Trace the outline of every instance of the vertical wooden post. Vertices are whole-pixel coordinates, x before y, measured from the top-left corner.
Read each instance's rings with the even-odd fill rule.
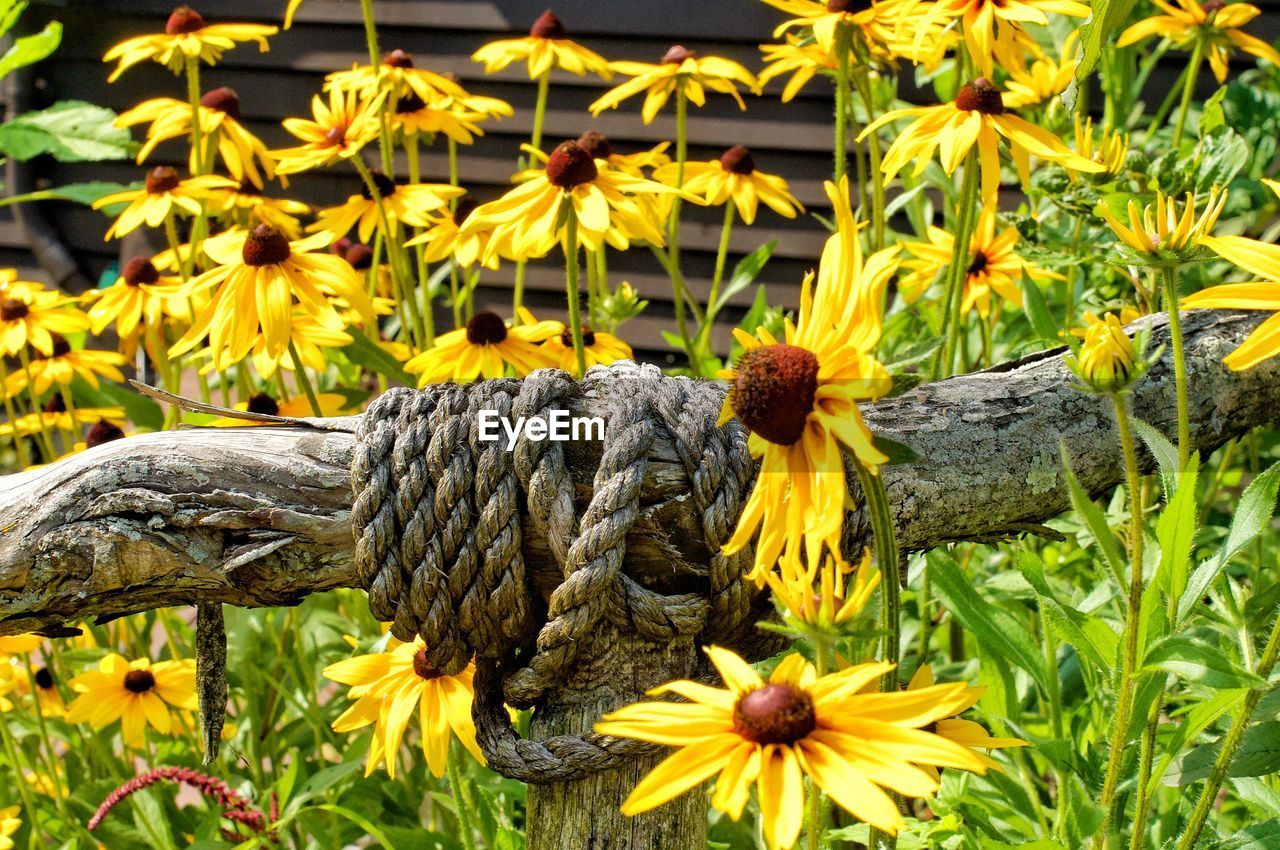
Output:
[[[702,850],[706,847],[707,805],[705,789],[690,791],[662,807],[634,817],[621,815],[620,806],[635,786],[671,749],[631,762],[619,769],[601,772],[576,781],[528,787],[527,850]],[[602,624],[596,642],[578,652],[579,664],[573,679],[534,714],[531,735],[538,739],[560,734],[579,734],[592,728],[604,713],[644,698],[645,691],[664,682],[691,676],[697,653],[690,639],[659,647],[632,634],[623,634],[609,624]]]

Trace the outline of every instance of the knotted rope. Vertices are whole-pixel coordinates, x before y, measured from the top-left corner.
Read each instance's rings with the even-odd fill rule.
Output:
[[[750,657],[763,657],[778,646],[776,638],[753,627],[770,610],[767,598],[742,578],[750,565],[750,550],[726,557],[719,549],[731,536],[754,473],[744,430],[736,421],[717,427],[724,387],[683,378],[669,378],[653,367],[624,363],[592,368],[580,384],[560,370],[541,370],[524,379],[391,390],[376,400],[361,418],[352,468],[357,571],[368,591],[371,611],[401,640],[424,639],[428,664],[443,674],[459,673],[474,657],[477,662],[475,715],[479,742],[492,769],[527,782],[559,782],[613,767],[649,749],[649,745],[588,733],[536,741],[521,739],[511,727],[503,703],[529,708],[563,685],[574,667],[578,650],[604,622],[659,645],[683,639],[729,646]],[[641,512],[641,495],[652,447],[657,439],[670,440],[690,482],[709,558],[706,592],[665,595],[645,587],[625,572],[626,538]],[[579,518],[563,442],[519,437],[511,452],[500,442],[480,440],[480,412],[490,410],[513,421],[570,409],[583,396],[601,400],[608,419],[590,500]],[[521,499],[534,530],[545,539],[563,577],[540,615],[541,601],[530,587],[522,552]]]

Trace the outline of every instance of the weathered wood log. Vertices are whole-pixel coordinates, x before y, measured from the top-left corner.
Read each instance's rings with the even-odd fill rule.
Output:
[[[309,593],[357,585],[352,556],[350,465],[356,416],[301,425],[163,432],[106,444],[50,466],[0,479],[0,634],[52,629],[90,617],[108,617],[159,607],[203,602],[255,606],[292,605]],[[992,540],[1031,530],[1068,507],[1058,447],[1065,444],[1079,479],[1094,494],[1112,488],[1121,478],[1112,413],[1106,402],[1078,391],[1058,352],[1048,352],[991,370],[927,385],[863,408],[872,429],[919,452],[919,460],[883,470],[901,542],[914,551],[956,540]],[[684,801],[658,818],[624,822],[615,810],[646,765],[531,792],[531,849],[653,846],[677,848],[697,845],[705,830],[701,800]],[[1250,429],[1280,422],[1280,366],[1271,361],[1245,373],[1230,373],[1220,360],[1258,324],[1258,315],[1200,311],[1185,316],[1192,399],[1190,415],[1195,446],[1207,451]],[[680,588],[704,572],[707,559],[682,467],[671,443],[656,441],[644,489],[644,515],[627,541],[628,571],[660,590]],[[588,664],[571,691],[539,712],[534,733],[580,732],[599,713],[631,699],[663,677],[688,673],[625,651],[607,664]],[[1176,404],[1168,352],[1133,393],[1134,414],[1168,435],[1174,432]],[[535,585],[546,595],[562,578],[543,540],[526,524],[524,554]],[[599,456],[599,444],[580,443],[565,449],[577,487],[589,492]],[[573,416],[597,415],[599,402],[585,397],[572,405]],[[1152,317],[1153,345],[1167,343],[1166,320]]]

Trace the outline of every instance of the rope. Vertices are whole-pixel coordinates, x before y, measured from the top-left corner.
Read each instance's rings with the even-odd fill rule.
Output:
[[[376,399],[360,420],[352,466],[356,569],[369,594],[370,611],[404,641],[422,637],[430,666],[452,675],[476,659],[474,710],[478,740],[491,767],[509,778],[541,783],[578,779],[653,750],[648,744],[587,733],[536,741],[521,739],[511,727],[504,705],[532,707],[564,687],[575,668],[580,648],[590,646],[603,623],[658,645],[689,641],[727,645],[750,657],[764,657],[779,648],[778,638],[754,627],[772,611],[767,597],[742,579],[752,560],[750,551],[724,556],[719,550],[731,534],[755,473],[744,430],[737,422],[716,426],[724,390],[716,384],[663,376],[656,367],[622,363],[590,369],[581,384],[560,370],[540,370],[523,379],[393,390]],[[627,538],[641,513],[641,496],[654,443],[670,442],[688,478],[709,560],[705,592],[666,595],[641,585],[625,571]],[[591,497],[579,517],[563,442],[520,437],[510,452],[502,442],[479,440],[480,411],[491,410],[508,419],[546,417],[554,410],[570,410],[587,396],[597,400],[608,418]],[[544,539],[562,574],[541,615],[541,600],[530,587],[522,552],[521,502],[533,531]]]

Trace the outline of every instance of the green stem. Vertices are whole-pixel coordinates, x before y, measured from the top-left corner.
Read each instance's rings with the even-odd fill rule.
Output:
[[[542,140],[549,89],[550,75],[550,69],[538,79],[537,97],[535,107],[534,122],[530,139],[531,147],[537,150],[541,150]]]
[[[1152,770],[1155,742],[1159,724],[1159,717],[1163,708],[1167,684],[1166,679],[1151,707],[1141,742],[1136,790],[1136,798],[1133,825],[1130,840],[1130,850],[1142,850],[1145,842],[1145,832],[1148,815],[1150,790],[1148,786]]]
[[[1166,308],[1168,312],[1174,363],[1177,404],[1178,472],[1186,470],[1190,454],[1191,444],[1189,428],[1188,389],[1186,361],[1179,307],[1177,270],[1175,266],[1166,266],[1162,270]]]
[[[961,310],[964,286],[970,254],[969,247],[977,215],[980,169],[975,152],[970,151],[965,161],[963,181],[958,200],[956,217],[957,221],[951,259],[945,273],[946,288],[943,305],[945,311],[942,332],[943,343],[935,357],[931,371],[932,378],[936,379],[948,376],[952,372],[954,356],[962,324]]]
[[[672,203],[669,224],[667,257],[668,261],[668,272],[672,282],[676,321],[683,348],[695,375],[700,375],[700,365],[696,357],[688,329],[685,300],[687,292],[681,269],[680,252],[680,219],[682,208],[682,198],[676,194]],[[677,83],[676,96],[677,130],[676,136],[677,188],[683,190],[687,155],[687,99],[683,86]]]
[[[7,374],[1,357],[0,359],[0,391],[3,395],[3,403],[7,420],[13,429],[12,436],[20,467],[24,468],[30,465],[23,439],[17,428],[18,420],[12,398],[7,389]]]
[[[575,212],[570,208],[565,226],[564,249],[566,264],[566,286],[569,320],[577,368],[578,378],[585,376],[586,366],[580,302],[578,287],[579,265],[578,223]]]
[[[290,339],[288,350],[295,369],[295,375],[297,382],[301,387],[312,409],[314,416],[319,417],[323,416],[318,398],[294,343]]]
[[[192,150],[191,161],[194,165],[191,170],[193,176],[203,173],[204,153],[203,129],[200,120],[201,96],[199,58],[188,56],[185,63],[185,71],[188,99],[191,110],[191,140]]]
[[[463,787],[463,782],[456,764],[456,759],[451,754],[447,761],[447,773],[450,786],[454,799],[459,822],[460,837],[464,850],[476,850],[472,814]]]
[[[867,136],[869,159],[869,174],[872,185],[872,208],[871,212],[872,230],[871,246],[873,251],[879,250],[884,247],[887,223],[885,214],[886,200],[884,175],[881,167],[882,155],[878,134],[874,132]],[[854,76],[869,121],[874,115],[874,96],[870,80],[866,73],[866,65],[859,64],[859,70]]]
[[[1179,110],[1175,125],[1172,146],[1175,153],[1179,149],[1190,104],[1193,98],[1195,85],[1200,65],[1203,59],[1204,47],[1203,38],[1198,38],[1188,65],[1187,72],[1184,82]]]
[[[44,412],[35,391],[33,376],[30,370],[30,358],[27,348],[23,347],[19,351],[19,358],[25,375],[32,411],[38,424],[42,442],[47,453],[47,462],[51,462],[56,458],[57,454],[47,426],[44,419]],[[72,418],[72,428],[76,427],[77,423]],[[69,413],[69,417],[73,415]]]
[[[14,773],[14,783],[18,788],[19,796],[22,801],[29,824],[28,847],[33,850],[38,847],[45,846],[42,841],[42,831],[37,821],[37,810],[33,803],[28,784],[21,774],[21,764],[18,757],[18,751],[7,722],[0,722],[0,740],[2,740],[6,758]]]
[[[1040,613],[1048,691],[1046,698],[1051,733],[1056,741],[1065,741],[1065,733],[1060,700],[1059,667],[1057,655],[1058,644],[1052,625],[1042,609]],[[1067,810],[1065,805],[1068,784],[1066,773],[1060,768],[1055,768],[1057,793],[1054,834],[1058,834],[1062,827]]]
[[[834,159],[834,178],[837,183],[847,175],[847,134],[850,92],[849,33],[848,26],[842,23],[837,25],[836,49],[837,55]]]
[[[1250,690],[1224,741],[1188,823],[1175,850],[1192,850],[1195,846],[1252,719],[1254,713],[1261,699],[1269,691],[1268,686]],[[1255,673],[1261,679],[1268,680],[1280,654],[1280,615],[1273,626],[1266,646]]]
[[[421,350],[426,347],[426,325],[418,315],[416,281],[408,267],[402,245],[391,225],[384,200],[368,167],[358,155],[351,159],[374,201],[378,216],[380,229],[385,238],[385,243],[392,270],[392,276],[399,286],[402,306],[406,313],[407,328],[406,332]]]
[[[736,204],[730,199],[726,204],[721,234],[710,292],[707,302],[707,320],[700,325],[695,344],[700,354],[709,355],[711,327],[714,317],[713,312],[723,280],[736,214]]]
[[[381,64],[381,52],[379,46],[373,6],[373,0],[360,0],[363,26],[370,65],[375,73]],[[395,98],[390,96],[384,99],[381,109],[381,131],[379,135],[381,161],[384,172],[389,176],[393,174],[392,139],[389,130],[388,111],[395,108]]]
[[[821,850],[824,828],[824,822],[822,801],[824,796],[816,783],[811,782],[807,801],[806,828],[808,850]],[[812,639],[815,657],[815,673],[820,678],[826,674],[829,666],[830,648],[825,634],[815,634]]]
[[[1105,815],[1103,825],[1094,842],[1094,848],[1108,847],[1116,824],[1115,797],[1131,719],[1139,650],[1139,624],[1143,584],[1144,515],[1137,457],[1129,415],[1124,397],[1113,394],[1111,398],[1114,405],[1124,460],[1127,486],[1129,490],[1131,521],[1130,538],[1130,578],[1124,627],[1124,652],[1111,745],[1099,805]]]

